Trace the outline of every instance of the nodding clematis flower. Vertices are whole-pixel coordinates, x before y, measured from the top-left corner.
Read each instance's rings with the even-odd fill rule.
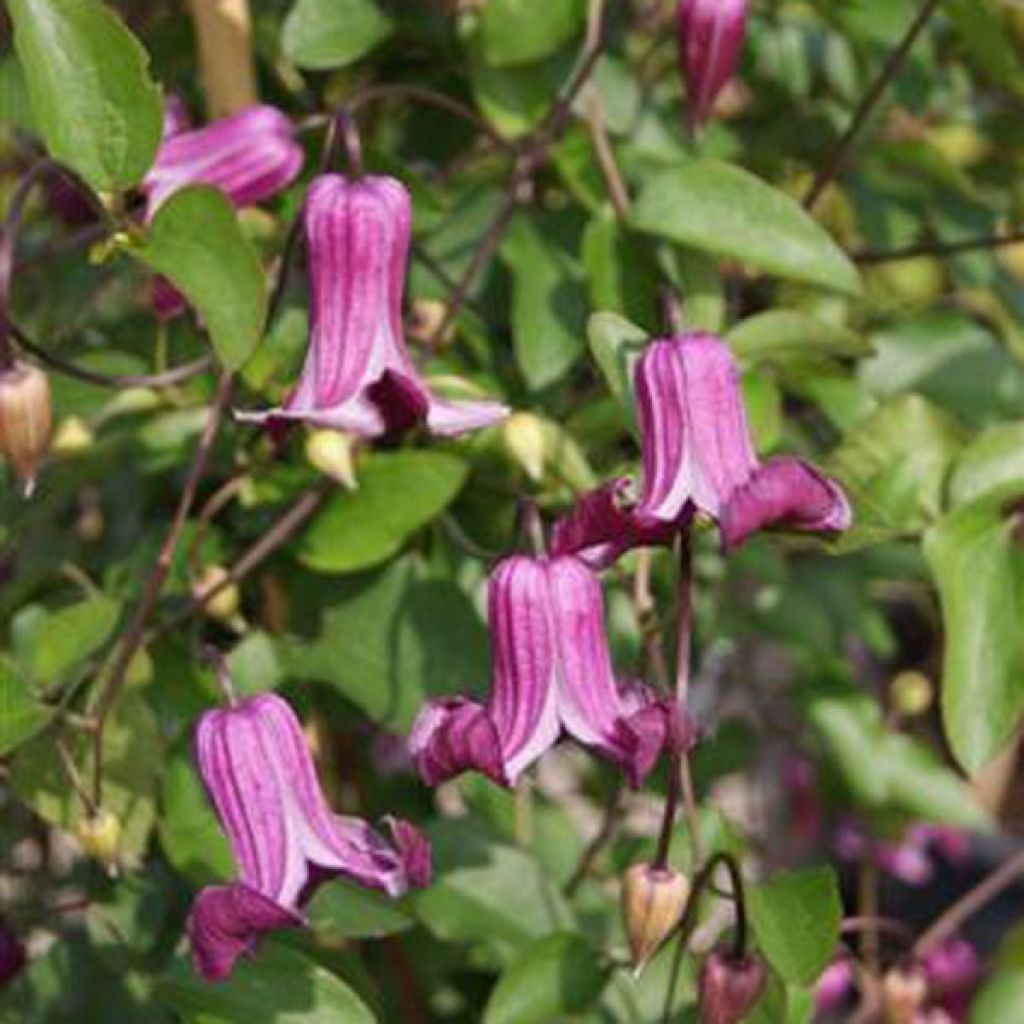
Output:
[[[299,721],[287,703],[273,694],[262,694],[222,710],[208,711],[199,722],[196,738],[197,759],[205,786],[230,843],[239,874],[234,884],[204,888],[193,903],[187,926],[196,968],[208,981],[228,977],[239,954],[253,953],[258,937],[266,931],[304,925],[301,908],[320,882],[337,874],[396,897],[410,888],[430,884],[430,845],[412,825],[392,818],[384,819],[390,833],[390,842],[360,819],[334,815],[325,801]]]
[[[165,111],[164,137],[153,165],[141,184],[146,197],[145,221],[150,222],[163,202],[185,186],[204,184],[217,188],[238,208],[254,205],[284,189],[298,176],[304,162],[304,152],[295,139],[291,123],[281,112],[270,106],[256,105],[195,130],[188,130],[187,115],[179,102],[175,104],[169,102]],[[160,319],[170,319],[185,308],[184,298],[164,279],[158,278],[154,285],[153,300],[154,310]]]
[[[638,683],[618,684],[614,676],[605,633],[603,600],[599,581],[581,561],[571,556],[545,558],[513,556],[498,564],[489,581],[489,624],[493,646],[492,691],[486,707],[464,698],[434,700],[422,708],[410,735],[409,750],[424,782],[432,786],[473,768],[500,785],[513,786],[521,774],[565,732],[619,764],[634,787],[640,784],[665,746],[681,749],[692,741],[691,731],[669,704]]]
[[[509,410],[493,401],[443,401],[432,394],[408,355],[403,334],[402,302],[411,234],[411,201],[407,190],[398,180],[383,176],[367,176],[353,181],[332,173],[318,177],[310,187],[304,213],[311,287],[310,310],[310,347],[299,383],[283,407],[240,416],[250,421],[298,420],[319,426],[344,430],[365,437],[396,436],[423,422],[433,434],[449,436],[488,426],[504,418]]]
[[[695,132],[705,123],[711,114],[717,97],[735,73],[743,45],[747,16],[747,0],[680,0],[677,10],[677,25],[680,61],[687,91],[687,112],[690,129]]]
[[[736,363],[728,347],[714,335],[695,333],[652,342],[637,363],[634,377],[643,456],[643,487],[638,501],[629,478],[619,478],[581,498],[574,510],[554,525],[554,552],[577,554],[595,568],[604,568],[632,547],[670,545],[697,513],[718,521],[726,549],[737,547],[754,531],[772,526],[829,534],[848,528],[852,519],[848,501],[840,487],[800,459],[781,457],[758,463],[747,422]]]
[[[972,997],[980,979],[981,970],[978,955],[971,943],[960,937],[954,936],[922,953],[921,964],[929,983],[930,1000],[935,1008],[944,1012],[951,1021],[959,1022],[967,1020]]]

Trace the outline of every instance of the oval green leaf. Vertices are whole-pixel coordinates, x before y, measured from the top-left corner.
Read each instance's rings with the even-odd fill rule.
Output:
[[[859,275],[853,265],[827,232],[790,197],[736,166],[712,160],[695,160],[656,175],[642,190],[633,210],[632,222],[640,231],[739,262],[772,275],[854,295],[860,291]]]
[[[281,41],[284,54],[298,66],[311,69],[332,69],[350,64],[367,53],[391,34],[393,27],[391,20],[384,14],[373,0],[297,0],[284,22]]]
[[[150,167],[160,141],[162,129],[162,98],[148,72],[149,56],[118,16],[96,0],[10,0],[7,6],[14,24],[14,48],[24,71],[33,117],[53,158],[71,167],[98,191],[114,191],[135,185]]]

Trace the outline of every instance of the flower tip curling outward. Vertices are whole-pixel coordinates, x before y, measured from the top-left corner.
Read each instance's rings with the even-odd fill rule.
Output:
[[[852,510],[844,491],[838,484],[801,459],[786,457],[778,457],[766,461],[746,484],[738,489],[724,508],[720,521],[723,544],[727,551],[738,547],[754,532],[769,526],[777,526],[798,531],[834,534],[848,530],[852,523]]]
[[[197,761],[208,793],[231,845],[238,873],[235,883],[203,889],[196,897],[187,924],[196,970],[209,981],[228,977],[239,955],[253,952],[260,936],[267,931],[305,924],[301,909],[321,880],[342,874],[358,884],[400,897],[407,889],[430,883],[430,850],[428,842],[411,824],[394,818],[385,819],[389,840],[361,820],[332,814],[317,781],[315,768],[299,722],[291,708],[277,695],[264,694],[203,715],[196,734]]]
[[[687,93],[687,120],[692,133],[698,131],[711,115],[717,98],[736,71],[744,39],[747,17],[747,0],[680,0],[677,10],[677,26],[680,62]]]
[[[711,334],[693,333],[652,342],[638,361],[635,371],[637,409],[642,440],[643,492],[636,513],[649,520],[680,524],[694,509],[716,519],[735,491],[748,481],[758,466],[742,399],[738,367],[727,345]]]
[[[345,430],[364,437],[395,437],[422,423],[434,434],[449,437],[494,424],[507,417],[508,408],[494,401],[445,401],[432,394],[408,354],[403,331],[402,302],[411,235],[411,203],[407,189],[394,178],[373,175],[350,181],[337,173],[319,176],[309,188],[304,217],[310,272],[310,346],[300,381],[282,408],[240,414],[241,419],[256,422],[272,420],[300,420],[321,427]]]
[[[665,747],[692,741],[692,731],[676,725],[672,709],[642,684],[615,680],[605,633],[603,601],[599,581],[581,560],[572,556],[537,558],[513,556],[498,564],[491,576],[489,590],[489,624],[493,645],[492,690],[486,706],[460,697],[429,702],[422,710],[410,734],[409,751],[425,784],[436,785],[469,769],[480,772],[499,785],[513,786],[524,770],[557,741],[563,731],[617,763],[634,787],[640,785]]]

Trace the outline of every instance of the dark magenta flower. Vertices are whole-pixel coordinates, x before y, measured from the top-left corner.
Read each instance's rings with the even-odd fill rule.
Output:
[[[973,946],[963,938],[955,936],[927,950],[921,957],[921,964],[929,984],[929,998],[932,1005],[945,1012],[952,1021],[967,1021],[970,1003],[981,976],[981,968],[978,955]]]
[[[713,950],[705,959],[698,978],[698,1011],[701,1024],[740,1024],[754,1006],[765,986],[767,974],[763,961],[755,955],[736,957],[729,951]]]
[[[738,547],[754,532],[769,527],[778,527],[805,532],[833,534],[848,530],[852,523],[852,509],[844,492],[838,484],[801,459],[789,457],[778,457],[767,460],[747,482],[735,491],[724,507],[719,521],[723,543],[726,549]]]
[[[410,735],[410,751],[423,781],[432,786],[473,768],[501,785],[513,786],[523,771],[558,740],[563,731],[619,764],[633,785],[639,785],[666,744],[686,744],[692,739],[666,703],[636,681],[622,684],[615,680],[605,632],[603,599],[600,584],[591,571],[576,557],[532,558],[516,555],[498,563],[489,584],[489,624],[492,640],[492,690],[486,706],[463,698],[432,700],[421,711]]]
[[[680,0],[677,10],[677,24],[680,62],[686,86],[688,123],[692,131],[699,129],[710,116],[718,95],[735,73],[743,45],[747,15],[747,0]]]
[[[233,884],[205,888],[196,896],[187,926],[196,968],[208,981],[228,977],[239,954],[253,952],[259,936],[268,931],[305,924],[301,909],[319,883],[338,874],[365,886],[399,897],[409,888],[428,885],[431,873],[429,844],[411,824],[391,818],[385,820],[391,839],[382,836],[362,820],[333,814],[324,797],[298,720],[287,703],[273,694],[264,694],[202,716],[196,734],[197,761],[208,793],[230,842],[239,875]]]
[[[0,916],[0,990],[4,987],[21,973],[27,962],[27,953],[23,941],[7,920]]]
[[[354,180],[330,173],[317,178],[310,187],[304,212],[310,280],[310,347],[298,385],[282,407],[241,416],[251,421],[300,420],[319,426],[347,430],[364,437],[395,436],[422,422],[434,435],[454,435],[493,424],[507,416],[507,408],[493,401],[443,401],[430,391],[406,349],[402,317],[402,304],[411,233],[411,204],[408,192],[398,180],[382,176],[368,176]]]

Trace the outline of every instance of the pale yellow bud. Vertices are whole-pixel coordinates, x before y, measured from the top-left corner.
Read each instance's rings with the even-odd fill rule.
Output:
[[[49,447],[52,428],[52,410],[50,386],[46,374],[36,367],[26,363],[16,363],[7,369],[0,371],[0,451],[5,456],[22,485],[26,497],[31,495],[38,469]]]
[[[238,587],[233,583],[228,583],[204,604],[204,610],[212,620],[231,623],[240,610],[240,595]],[[229,571],[223,565],[211,565],[204,569],[199,579],[193,586],[193,594],[198,600],[229,580]]]
[[[930,679],[919,671],[904,671],[897,674],[891,681],[891,701],[894,708],[901,716],[909,718],[922,715],[930,709],[934,698],[934,688]]]
[[[686,876],[669,868],[656,868],[648,863],[638,863],[627,869],[623,882],[621,904],[624,927],[635,968],[640,969],[658,949],[681,919],[690,891],[690,885]]]
[[[913,1024],[927,997],[928,988],[926,976],[920,968],[893,968],[885,974],[882,983],[882,1005],[885,1024]]]
[[[416,345],[442,347],[450,341],[453,335],[452,324],[448,325],[441,336],[437,338],[437,333],[441,328],[447,314],[447,305],[439,300],[422,298],[413,300],[410,307],[410,312],[406,325],[406,335],[410,342]]]
[[[61,420],[54,432],[51,449],[55,454],[68,455],[76,454],[87,450],[93,443],[93,435],[87,424],[80,417],[70,416]]]
[[[501,428],[503,441],[507,450],[531,479],[538,481],[542,478],[545,464],[545,453],[546,447],[544,425],[540,418],[530,412],[517,412],[509,416],[504,422]]]
[[[119,848],[121,833],[121,825],[116,816],[104,808],[100,808],[94,814],[79,821],[76,830],[77,837],[85,853],[99,862],[112,874],[117,873],[119,866]]]
[[[311,465],[326,476],[352,491],[358,487],[355,472],[355,456],[357,439],[353,435],[333,430],[314,430],[308,435],[305,448],[306,457]]]

